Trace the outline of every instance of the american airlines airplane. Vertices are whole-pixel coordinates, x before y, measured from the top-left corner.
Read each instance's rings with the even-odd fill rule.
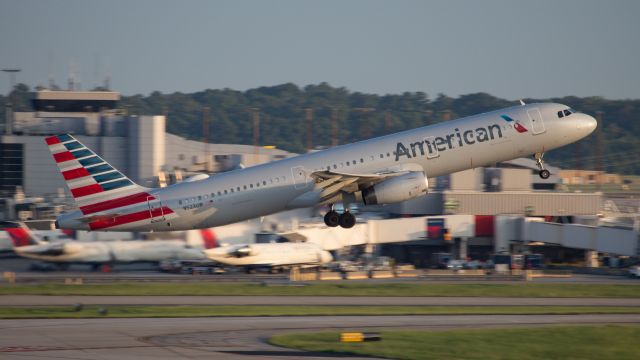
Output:
[[[543,156],[545,152],[577,141],[591,134],[597,126],[596,119],[557,103],[526,103],[521,105],[423,127],[303,155],[211,176],[201,175],[194,179],[163,188],[146,188],[135,183],[68,134],[48,137],[46,141],[79,209],[57,217],[56,226],[63,229],[112,231],[171,231],[213,227],[271,214],[285,210],[327,204],[331,206],[324,219],[327,226],[349,228],[355,225],[355,216],[347,211],[340,214],[333,209],[333,205],[341,201],[347,210],[350,203],[362,201],[366,204],[385,204],[403,201],[427,194],[429,178],[526,156],[535,156],[542,179],[551,175],[544,167]]]

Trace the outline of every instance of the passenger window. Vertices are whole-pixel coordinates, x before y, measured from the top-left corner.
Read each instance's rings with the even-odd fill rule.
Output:
[[[360,158],[360,163],[364,163],[364,162],[363,158]]]
[[[237,190],[238,191],[242,190],[241,189],[238,185]]]
[[[230,192],[233,193],[234,191],[233,187],[232,189],[231,187]]]
[[[333,166],[334,169],[337,169],[337,165],[335,163]]]
[[[247,190],[247,186],[245,184],[243,187],[244,190]]]
[[[263,181],[263,185],[267,186],[265,185],[267,184],[266,181]]]
[[[384,157],[384,155],[382,154],[380,154],[380,158],[383,159]]]
[[[350,166],[350,162],[348,160],[346,163],[347,166]]]
[[[390,157],[390,153],[387,153],[387,157]]]
[[[253,184],[250,184],[250,188],[253,188]]]
[[[184,203],[182,202],[184,201],[180,200],[178,201],[179,205],[182,205]]]

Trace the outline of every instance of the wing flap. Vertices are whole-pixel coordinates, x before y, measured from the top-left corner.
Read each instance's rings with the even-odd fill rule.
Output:
[[[338,200],[341,192],[351,193],[355,192],[363,188],[368,187],[392,177],[403,175],[415,170],[415,166],[409,164],[411,168],[407,168],[407,164],[402,167],[384,169],[375,173],[354,173],[340,172],[327,170],[312,172],[309,176],[316,181],[316,189],[322,189],[320,197],[320,203],[329,203]],[[417,165],[420,172],[423,169]]]

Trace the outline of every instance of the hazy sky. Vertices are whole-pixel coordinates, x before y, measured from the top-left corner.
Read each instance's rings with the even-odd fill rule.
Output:
[[[226,87],[241,90],[290,82],[303,86],[323,82],[357,91],[383,94],[422,90],[434,98],[438,92],[453,96],[482,91],[509,99],[528,97],[585,96],[597,95],[609,98],[640,98],[640,1],[629,0],[593,1],[580,0],[570,1],[471,1],[285,0],[281,1],[247,0],[214,1],[112,0],[107,1],[67,0],[0,0],[0,68],[15,67],[23,69],[17,79],[31,86],[46,84],[50,73],[59,85],[66,86],[71,62],[83,89],[92,88],[109,73],[112,79],[112,88],[126,94],[181,91],[188,92]],[[9,87],[9,75],[0,73],[0,93],[6,93]]]

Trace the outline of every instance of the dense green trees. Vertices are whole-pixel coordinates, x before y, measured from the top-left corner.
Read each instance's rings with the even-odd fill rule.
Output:
[[[313,147],[331,145],[333,110],[337,111],[338,143],[345,143],[443,121],[446,117],[455,118],[519,104],[518,102],[501,99],[485,93],[469,94],[454,98],[439,93],[433,100],[424,92],[406,92],[402,94],[376,95],[350,91],[345,88],[337,88],[325,83],[300,87],[290,83],[280,85],[255,88],[243,92],[230,89],[209,89],[191,94],[179,93],[164,94],[156,91],[148,95],[123,96],[121,106],[133,114],[168,114],[167,131],[193,139],[202,139],[202,113],[205,106],[210,107],[210,141],[221,143],[238,143],[251,144],[253,140],[251,108],[258,108],[260,113],[260,145],[270,145],[296,152],[303,152],[306,146],[306,131],[305,108],[313,108],[312,137]],[[578,144],[548,153],[546,158],[550,163],[563,167],[572,167],[579,163],[585,169],[594,169],[598,161],[602,158],[606,170],[628,174],[640,174],[640,120],[640,100],[609,100],[598,97],[581,98],[569,96],[551,99],[523,99],[527,102],[542,101],[559,102],[595,116],[597,112],[602,111],[604,127],[604,157],[598,158],[595,151],[596,135],[589,136]],[[21,84],[16,87],[16,95],[20,100],[18,108],[27,108],[26,95],[29,89]],[[6,101],[6,97],[0,97],[0,106]]]

